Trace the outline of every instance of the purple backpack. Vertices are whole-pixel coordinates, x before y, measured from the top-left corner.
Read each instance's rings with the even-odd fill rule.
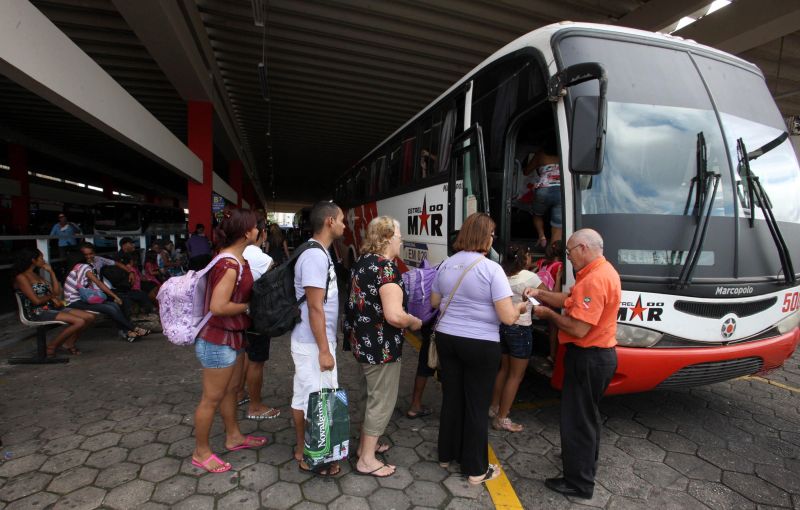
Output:
[[[408,295],[408,313],[416,317],[420,318],[424,325],[429,322],[435,317],[438,310],[431,308],[431,301],[432,285],[437,273],[437,268],[430,265],[430,263],[424,258],[419,268],[410,269],[402,275],[404,285]]]
[[[199,271],[190,271],[183,276],[171,277],[162,284],[157,296],[163,333],[172,344],[179,345],[190,345],[194,343],[197,335],[211,317],[211,312],[205,310],[207,274],[220,259],[229,258],[236,260],[234,256],[227,254],[219,254],[203,269]],[[240,263],[237,281],[237,286],[241,278],[243,269]]]

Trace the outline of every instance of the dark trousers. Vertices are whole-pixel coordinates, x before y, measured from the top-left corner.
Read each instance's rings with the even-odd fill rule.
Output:
[[[494,382],[501,360],[501,348],[499,342],[493,342],[448,335],[437,331],[435,338],[441,367],[440,374],[443,392],[438,443],[439,462],[456,461],[460,463],[462,473],[471,476],[477,476],[485,474],[488,468],[488,411],[491,401]]]
[[[123,302],[122,308],[125,316],[130,317],[132,313],[132,306],[134,303],[138,305],[141,312],[144,313],[153,313],[154,307],[147,294],[141,290],[130,290],[128,291],[115,291],[119,295]]]
[[[68,304],[69,308],[83,310],[87,310],[104,314],[109,316],[116,324],[119,330],[126,332],[135,329],[135,327],[125,315],[120,307],[114,301],[108,301],[98,304],[90,304],[83,301],[79,301]]]
[[[598,405],[616,370],[617,360],[615,349],[589,348],[580,348],[571,343],[567,345],[564,361],[564,380],[562,394],[560,424],[563,471],[563,477],[581,491],[592,493],[597,467],[601,434],[601,421]]]

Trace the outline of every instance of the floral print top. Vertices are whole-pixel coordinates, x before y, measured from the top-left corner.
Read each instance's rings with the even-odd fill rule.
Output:
[[[351,270],[351,286],[349,296],[345,306],[345,317],[344,326],[345,338],[349,340],[354,356],[359,363],[382,364],[400,360],[402,352],[403,330],[393,326],[385,320],[379,292],[381,286],[392,283],[399,285],[403,292],[403,309],[407,308],[407,295],[400,272],[394,262],[379,255],[369,253],[361,256]]]

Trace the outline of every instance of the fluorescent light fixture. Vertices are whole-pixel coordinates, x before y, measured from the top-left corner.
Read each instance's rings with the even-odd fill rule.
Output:
[[[103,192],[103,188],[90,185],[87,185],[87,188],[96,191]]]
[[[251,0],[252,4],[253,12],[253,17],[255,26],[260,27],[264,27],[264,17],[263,0]]]
[[[714,0],[709,6],[707,11],[705,15],[708,15],[726,6],[730,5],[731,1],[729,0]]]
[[[681,30],[683,28],[695,22],[697,20],[696,19],[688,16],[684,16],[686,17],[681,18],[678,23],[675,29],[675,31]]]
[[[2,164],[0,164],[0,169],[5,170],[10,170],[10,166]]]
[[[257,69],[261,91],[263,99],[268,102],[270,101],[269,94],[267,78],[267,73],[265,65],[263,62],[259,62]]]

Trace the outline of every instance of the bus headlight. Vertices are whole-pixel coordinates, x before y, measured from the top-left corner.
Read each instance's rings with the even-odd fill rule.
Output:
[[[777,329],[780,334],[785,334],[790,332],[796,328],[800,325],[800,311],[796,311],[787,317],[781,320],[776,326]]]
[[[623,324],[617,324],[616,338],[619,345],[625,347],[650,347],[656,344],[662,338],[663,334],[659,332],[644,328]]]

